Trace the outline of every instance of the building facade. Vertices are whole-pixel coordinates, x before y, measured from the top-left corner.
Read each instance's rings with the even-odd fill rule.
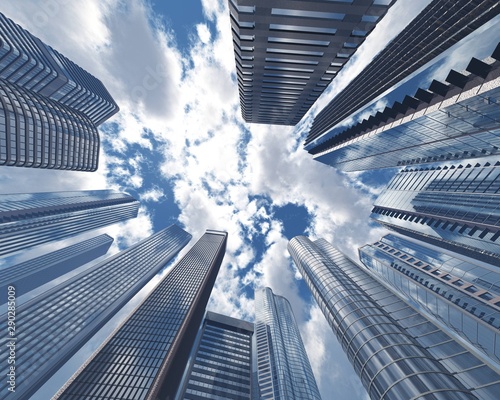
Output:
[[[375,202],[371,216],[375,221],[392,230],[400,233],[494,265],[500,265],[500,161],[493,164],[487,162],[483,164],[458,164],[421,168],[408,168],[398,173],[391,181]]]
[[[335,126],[353,114],[360,111],[373,100],[423,66],[466,36],[499,14],[500,6],[496,0],[434,0],[418,15],[410,22],[406,28],[383,49],[363,71],[356,76],[342,92],[337,95],[315,118],[305,142],[306,149],[311,151],[325,139],[319,139],[325,135],[336,134]]]
[[[108,235],[103,234],[39,256],[15,265],[8,265],[0,270],[0,293],[7,293],[8,286],[15,286],[16,290],[16,296],[18,297],[40,286],[97,258],[106,254],[114,239]],[[0,303],[5,300],[1,298]]]
[[[212,398],[232,400],[251,400],[255,388],[252,383],[252,339],[254,331],[254,324],[246,321],[207,311],[201,329],[199,333],[181,387],[175,399],[192,400],[198,400],[202,398]]]
[[[490,57],[482,61],[473,58],[464,72],[451,70],[445,82],[433,81],[428,89],[420,89],[412,96],[406,96],[404,100],[343,131],[315,148],[312,152],[316,160],[345,171],[354,171],[428,163],[439,161],[470,159],[498,154],[500,146],[500,106],[497,100],[500,95],[500,43]]]
[[[350,58],[393,3],[394,0],[371,1],[357,0],[332,2],[318,1],[296,1],[292,3],[264,0],[230,0],[229,4],[241,108],[243,119],[248,122],[285,125],[296,125]]]
[[[96,128],[86,116],[64,105],[4,80],[0,79],[0,165],[55,169],[62,169],[84,171],[94,171],[97,167],[98,163],[100,139]]]
[[[16,334],[15,342],[20,344],[16,356],[16,370],[16,391],[8,394],[11,399],[28,399],[86,342],[159,271],[190,241],[192,236],[174,224],[89,268],[32,299],[16,307],[16,326],[21,327]],[[10,383],[5,379],[0,382],[0,392],[6,394]],[[7,376],[9,365],[6,361],[0,367],[1,374]],[[0,323],[7,327],[7,313],[0,316]],[[178,299],[182,302],[182,295],[178,294]]]
[[[384,237],[379,241],[371,245],[366,245],[359,249],[360,260],[369,269],[403,295],[408,303],[426,313],[433,323],[449,329],[462,339],[468,342],[468,347],[485,358],[500,371],[500,272],[498,268],[454,255],[448,254],[424,244],[411,241],[392,234]]]
[[[180,384],[183,372],[205,312],[205,308],[225,253],[227,238],[227,233],[218,231],[208,230],[176,265],[169,272],[141,304],[111,336],[94,355],[62,389],[55,397],[60,399],[119,398],[147,399],[168,398],[173,399]]]
[[[455,340],[416,309],[399,297],[396,290],[376,279],[370,271],[357,265],[323,239],[313,242],[301,235],[289,241],[288,249],[304,279],[367,391],[372,399],[422,399],[426,398],[459,399],[494,399],[500,388],[500,376],[497,370],[463,346],[459,340]]]
[[[66,238],[94,229],[103,227],[137,217],[139,202],[130,195],[109,190],[92,190],[85,191],[49,192],[0,195],[0,257],[38,245]]]
[[[0,165],[91,171],[95,171],[98,165],[99,145],[99,137],[96,127],[118,111],[118,107],[104,86],[99,80],[0,13],[0,86]]]
[[[255,330],[257,357],[258,382],[260,399],[272,400],[285,399],[289,400],[312,399],[321,400],[321,397],[312,370],[292,309],[288,300],[281,296],[275,295],[270,288],[263,288],[255,292]]]

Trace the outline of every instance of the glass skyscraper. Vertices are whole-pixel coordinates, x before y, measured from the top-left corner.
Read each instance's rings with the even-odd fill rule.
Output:
[[[418,89],[413,96],[406,96],[402,103],[397,102],[391,107],[343,131],[315,148],[312,152],[316,160],[345,171],[353,171],[427,163],[450,160],[469,159],[498,154],[500,146],[500,109],[498,99],[500,95],[500,84],[498,77],[500,70],[500,43],[490,57],[482,61],[473,58],[465,71],[461,73],[451,70],[445,82],[433,81],[428,90]]]
[[[311,367],[290,304],[284,297],[275,295],[269,287],[255,291],[255,324],[208,311],[205,318],[183,379],[183,384],[175,398],[179,400],[197,400],[203,398],[226,399],[230,400],[259,399],[321,399]]]
[[[92,190],[85,191],[50,192],[0,195],[0,257],[9,254],[45,243],[67,238],[91,230],[137,217],[139,202],[130,195],[109,190]]]
[[[489,359],[490,363],[500,371],[500,271],[497,267],[462,258],[457,255],[446,254],[442,251],[390,234],[372,245],[367,245],[359,249],[360,259],[364,265],[383,279],[403,296],[408,303],[426,313],[434,323],[446,327],[468,342],[469,348],[473,348]]]
[[[288,300],[281,296],[275,295],[270,288],[263,288],[255,292],[255,328],[258,372],[258,383],[260,395],[260,399],[272,400],[285,399],[289,400],[312,399],[321,400],[321,397],[302,340],[292,309]]]
[[[98,168],[99,138],[96,127],[118,111],[118,107],[102,83],[93,76],[0,13],[0,35],[2,39],[0,43],[0,165],[10,165],[30,167],[93,171]]]
[[[248,400],[255,399],[254,394],[255,388],[252,383],[252,339],[254,331],[254,324],[246,321],[207,311],[185,374],[184,382],[175,399],[181,400],[197,400],[201,398],[215,398],[221,400]]]
[[[467,256],[496,265],[500,265],[500,162],[470,165],[465,163],[421,168],[407,168],[396,175],[375,202],[371,217],[389,229],[431,244],[437,245]]]
[[[500,6],[496,0],[433,0],[419,15],[377,55],[369,65],[350,82],[348,86],[331,101],[315,118],[307,137],[305,144],[307,149],[316,154],[315,147],[328,136],[337,134],[335,127],[347,118],[360,110],[370,102],[443,52],[500,13]]]
[[[287,2],[272,0],[230,0],[229,4],[242,116],[245,121],[257,123],[287,125],[296,125],[366,38],[394,2],[394,0],[379,0],[371,1],[357,0],[328,2],[315,0]]]
[[[33,395],[47,379],[51,376],[161,269],[190,241],[192,236],[174,224],[91,267],[30,300],[16,307],[16,349],[16,391],[8,394],[10,399],[26,399]],[[0,384],[0,393],[6,393],[9,386],[7,379],[1,379]],[[10,366],[6,361],[0,365],[0,373],[6,377]],[[7,327],[7,313],[0,316],[0,324]],[[184,298],[182,292],[175,293],[176,300],[182,303]],[[6,346],[7,336],[1,342],[2,347]]]
[[[105,254],[106,254],[114,239],[106,234],[103,234],[42,255],[15,265],[8,265],[0,269],[0,293],[7,293],[7,286],[15,286],[16,290],[16,296],[18,297],[36,288]],[[1,304],[5,299],[0,299]]]
[[[227,238],[227,232],[208,230],[176,265],[169,272],[141,304],[112,335],[99,350],[61,390],[55,397],[61,399],[82,399],[101,398],[140,399],[173,398],[178,388],[193,345],[204,315],[206,305],[225,253]]]
[[[489,363],[466,348],[460,340],[456,340],[443,329],[436,325],[417,308],[401,299],[397,289],[380,281],[367,269],[360,267],[324,240],[320,239],[314,242],[303,236],[297,236],[289,242],[288,248],[299,270],[366,389],[372,399],[421,399],[428,398],[451,399],[496,399],[500,389],[500,375]]]

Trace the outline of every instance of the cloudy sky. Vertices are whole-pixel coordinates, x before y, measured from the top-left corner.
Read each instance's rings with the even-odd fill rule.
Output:
[[[248,125],[241,118],[228,9],[225,0],[142,1],[90,0],[76,2],[65,0],[2,0],[0,11],[100,79],[120,106],[120,112],[100,127],[102,144],[99,169],[95,174],[7,167],[0,169],[0,193],[113,188],[130,193],[141,201],[140,216],[132,221],[101,230],[115,237],[115,252],[173,223],[179,224],[197,239],[207,229],[226,230],[229,234],[227,253],[209,304],[209,310],[252,320],[254,287],[267,286],[289,299],[294,309],[323,398],[368,398],[286,251],[287,240],[300,233],[315,239],[323,237],[352,257],[356,257],[358,246],[378,240],[385,232],[368,219],[374,199],[395,172],[390,170],[360,174],[344,174],[313,160],[302,146],[309,127],[316,113],[360,71],[364,65],[426,5],[428,1],[399,0],[297,127]],[[492,48],[484,41],[471,41],[457,48],[431,72],[439,78],[452,67],[463,69],[460,60],[486,56]],[[372,109],[385,106],[388,100],[380,99]],[[419,78],[421,82],[430,81],[428,72]],[[71,374],[71,366],[59,379]],[[28,253],[20,256],[27,259],[33,255]]]

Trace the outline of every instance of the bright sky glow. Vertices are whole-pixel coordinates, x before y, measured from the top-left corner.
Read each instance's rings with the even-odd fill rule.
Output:
[[[99,231],[114,236],[113,252],[123,248],[172,223],[178,223],[197,240],[207,228],[229,231],[227,252],[208,309],[235,317],[253,319],[253,290],[260,286],[270,286],[276,294],[285,296],[292,304],[323,398],[364,399],[368,397],[320,311],[292,263],[285,246],[293,235],[304,234],[314,239],[324,238],[352,257],[356,257],[358,247],[377,240],[386,232],[369,221],[371,205],[394,171],[343,174],[314,160],[302,147],[307,131],[316,113],[358,73],[368,61],[426,5],[428,1],[399,0],[391,9],[310,111],[296,127],[249,125],[241,119],[229,15],[226,0],[145,1],[91,0],[80,2],[61,0],[3,0],[0,11],[100,79],[122,110],[100,128],[102,145],[99,171],[88,173],[6,167],[0,169],[0,193],[6,193],[110,188],[128,192],[141,201],[140,215],[137,219]],[[474,43],[465,51],[462,47],[441,63],[434,73],[451,69],[465,54],[481,56],[488,50],[487,43]],[[75,369],[99,343],[95,341],[69,364]],[[381,99],[370,110],[385,108],[387,100]],[[49,396],[58,388],[45,386],[43,394]],[[120,320],[116,317],[107,328],[109,332]],[[67,372],[54,379],[68,379]],[[472,45],[477,53],[470,53]]]

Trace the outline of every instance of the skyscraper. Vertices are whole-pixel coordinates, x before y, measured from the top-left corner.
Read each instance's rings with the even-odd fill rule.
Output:
[[[494,265],[500,265],[500,161],[493,165],[488,162],[482,164],[457,164],[419,168],[408,168],[400,172],[391,180],[386,188],[375,201],[371,216],[375,220],[389,229],[400,233]]]
[[[33,246],[66,238],[94,229],[137,217],[139,202],[129,195],[109,190],[92,190],[85,191],[50,192],[0,195],[0,256],[26,249]]]
[[[397,102],[392,106],[351,127],[346,129],[319,145],[312,151],[316,160],[346,171],[352,171],[462,159],[469,159],[497,154],[500,147],[500,107],[497,101],[500,94],[500,43],[491,56],[482,61],[472,58],[465,72],[451,70],[445,82],[433,81],[428,90],[419,88],[413,96],[406,96],[402,103]]]
[[[448,254],[424,244],[411,241],[392,234],[386,236],[372,245],[366,245],[359,249],[360,260],[368,268],[379,276],[401,294],[409,304],[420,310],[436,324],[446,328],[468,342],[468,348],[477,351],[500,370],[500,348],[495,344],[500,342],[500,271],[497,267],[461,257],[452,253]]]
[[[350,82],[348,86],[331,101],[316,117],[308,134],[305,144],[308,150],[314,149],[316,145],[320,144],[318,139],[326,134],[336,135],[335,126],[353,114],[359,111],[370,102],[443,52],[500,13],[500,6],[496,0],[433,0],[410,24],[379,53],[369,65]]]
[[[285,399],[289,400],[312,399],[321,399],[319,391],[302,340],[290,303],[284,297],[275,295],[269,287],[256,291],[255,297],[255,308],[256,312],[255,325],[256,344],[257,348],[258,382],[260,399]]]
[[[95,355],[82,367],[77,375],[60,392],[57,397],[63,399],[88,399],[93,397],[146,399],[167,398],[172,399],[178,388],[193,345],[204,314],[206,305],[225,253],[227,238],[227,233],[213,230],[208,230],[179,262],[169,272],[141,304],[101,347]]]
[[[241,107],[244,120],[248,122],[285,125],[296,125],[360,45],[394,2],[394,0],[377,0],[373,1],[357,0],[329,2],[314,0],[289,2],[262,0],[230,0],[229,3]]]
[[[185,374],[184,382],[175,399],[196,400],[200,398],[210,398],[238,400],[248,400],[255,399],[255,387],[252,383],[252,339],[254,331],[254,324],[246,321],[207,311]]]
[[[239,400],[248,399],[321,399],[311,367],[289,302],[281,296],[274,295],[270,287],[255,291],[255,324],[207,311],[205,318],[183,379],[183,384],[175,399],[193,400],[203,398],[210,398]]]
[[[398,297],[398,291],[376,279],[370,271],[360,267],[324,240],[310,241],[307,237],[297,236],[289,242],[288,248],[299,270],[366,389],[372,399],[416,399],[431,398],[454,399],[492,399],[497,396],[500,385],[500,376],[494,368],[433,323],[422,313]]]
[[[118,107],[102,83],[93,76],[13,22],[0,13],[0,92],[0,165],[10,165],[32,167],[93,171],[97,169],[99,149],[99,138],[96,127],[118,111]]]
[[[16,359],[15,392],[9,393],[11,399],[26,399],[33,395],[45,381],[49,378],[161,269],[189,242],[192,236],[174,224],[91,267],[43,293],[43,294],[16,307],[16,324],[17,328],[15,342],[19,346],[16,350]],[[6,393],[9,385],[6,378],[0,381],[0,393]],[[5,377],[9,371],[9,364],[5,363],[0,364],[0,373]],[[7,327],[7,315],[3,313],[0,317],[0,323]],[[176,293],[176,300],[182,302],[183,293]]]
[[[104,234],[74,244],[28,260],[15,265],[10,265],[0,270],[0,293],[7,293],[7,287],[13,285],[16,289],[16,296],[18,297],[36,288],[105,254],[113,242],[113,238]],[[0,302],[4,302],[3,298]]]

